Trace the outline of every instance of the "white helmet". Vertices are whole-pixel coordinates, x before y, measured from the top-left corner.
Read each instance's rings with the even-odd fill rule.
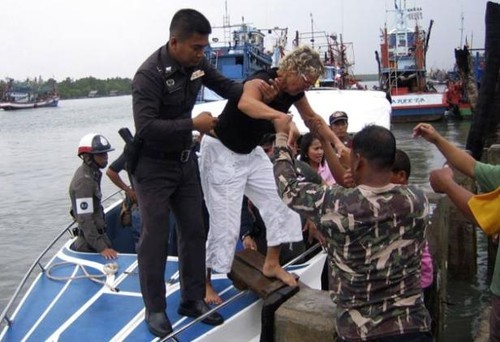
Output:
[[[115,150],[111,146],[108,140],[102,135],[95,133],[90,133],[81,138],[78,148],[78,156],[84,153],[96,154],[109,152]]]

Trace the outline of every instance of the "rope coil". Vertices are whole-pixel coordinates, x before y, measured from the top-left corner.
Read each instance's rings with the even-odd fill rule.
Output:
[[[85,266],[81,264],[73,262],[60,262],[52,265],[46,269],[46,274],[47,278],[56,281],[64,281],[82,279],[88,279],[92,281],[103,285],[107,287],[114,292],[119,292],[119,289],[110,285],[107,281],[107,277],[112,276],[117,273],[119,268],[117,263],[115,262],[104,264],[102,270],[104,274],[90,274]],[[84,274],[76,276],[53,276],[52,271],[56,269],[66,265],[70,265],[75,266],[81,269]]]

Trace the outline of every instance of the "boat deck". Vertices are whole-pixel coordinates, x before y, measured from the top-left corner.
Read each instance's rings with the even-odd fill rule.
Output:
[[[116,261],[118,268],[116,274],[108,275],[108,282],[116,291],[88,279],[78,279],[59,281],[49,278],[46,272],[40,274],[26,296],[19,310],[13,314],[11,327],[0,335],[1,340],[10,341],[31,340],[35,341],[46,340],[57,340],[68,341],[81,339],[84,332],[85,339],[98,341],[149,340],[156,338],[150,334],[144,321],[144,305],[140,290],[136,254],[121,254]],[[83,265],[89,275],[103,275],[103,267],[107,262],[100,255],[76,252],[69,249],[69,243],[51,260],[50,265],[65,263],[53,268],[50,273],[52,277],[72,277],[85,276],[83,269],[79,265]],[[180,298],[177,264],[177,258],[169,257],[165,274],[167,286],[167,313],[175,331],[188,324],[194,319],[177,314],[177,308]],[[219,310],[226,320],[236,315],[244,308],[260,300],[255,294],[249,292]],[[214,276],[213,285],[225,301],[239,292],[226,277]],[[187,329],[175,337],[180,341],[192,341],[210,332],[214,327],[204,324],[197,324],[196,329]]]

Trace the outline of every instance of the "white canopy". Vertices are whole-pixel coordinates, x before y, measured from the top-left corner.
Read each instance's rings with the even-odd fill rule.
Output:
[[[336,111],[343,111],[347,113],[349,119],[348,133],[354,133],[360,131],[363,127],[369,124],[375,124],[390,129],[391,106],[386,98],[385,93],[380,91],[358,90],[318,89],[313,89],[306,92],[307,99],[314,111],[324,118],[327,123],[331,114]],[[193,112],[193,117],[204,111],[211,112],[213,116],[217,116],[222,112],[227,100],[220,100],[218,101],[208,102],[195,105]],[[296,108],[293,105],[290,111],[294,116],[294,120],[299,130],[304,133],[308,131]]]

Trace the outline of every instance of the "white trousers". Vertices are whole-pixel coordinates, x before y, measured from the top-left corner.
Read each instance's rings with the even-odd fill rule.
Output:
[[[272,163],[261,147],[257,147],[248,154],[238,154],[225,147],[218,139],[205,135],[201,143],[201,156],[199,161],[202,186],[206,204],[210,215],[210,223],[207,244],[207,267],[221,273],[230,273],[240,229],[243,194],[246,195],[259,210],[266,227],[267,246],[277,246],[283,243],[303,240],[300,216],[285,205],[279,196],[274,176]]]

